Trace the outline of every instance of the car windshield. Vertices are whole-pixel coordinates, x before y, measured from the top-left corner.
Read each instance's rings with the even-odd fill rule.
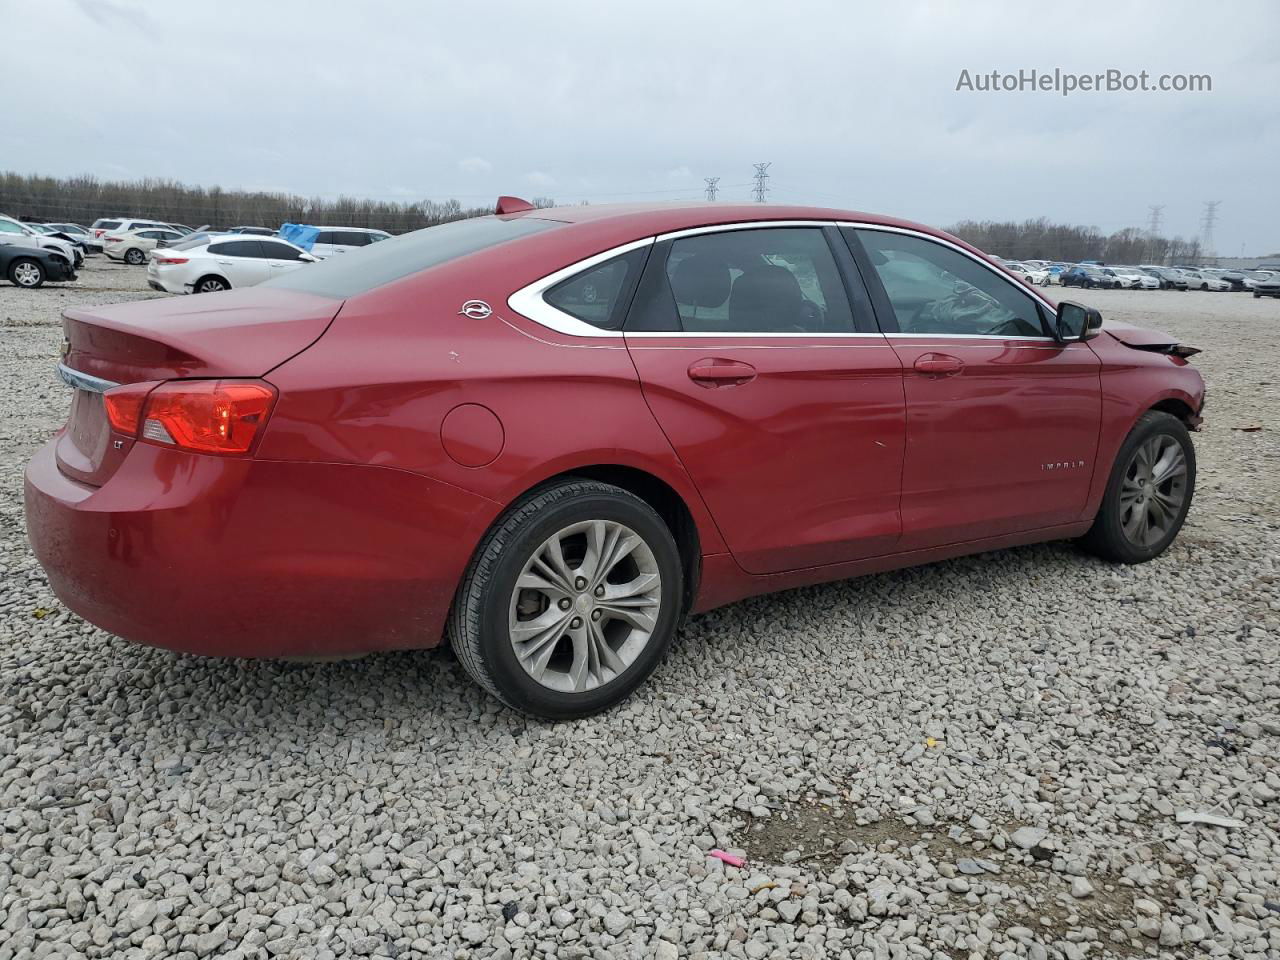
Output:
[[[305,270],[298,270],[270,280],[260,286],[287,289],[338,299],[352,297],[418,272],[476,252],[562,225],[559,221],[527,217],[503,218],[489,216],[446,223],[405,234],[352,250],[341,256],[327,259]]]

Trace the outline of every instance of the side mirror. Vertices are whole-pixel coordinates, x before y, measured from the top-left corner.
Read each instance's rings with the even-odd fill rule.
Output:
[[[304,253],[300,254],[299,259],[305,262],[318,262],[318,258],[309,253]]]
[[[1061,344],[1091,339],[1101,330],[1103,323],[1100,311],[1070,301],[1063,301],[1058,304],[1055,328],[1055,337]]]

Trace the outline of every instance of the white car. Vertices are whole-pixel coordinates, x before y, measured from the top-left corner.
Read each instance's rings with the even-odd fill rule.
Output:
[[[1160,289],[1160,283],[1158,279],[1132,267],[1115,267],[1111,268],[1117,277],[1133,281],[1128,286],[1145,289]]]
[[[99,240],[107,234],[128,232],[136,229],[157,228],[167,226],[157,221],[133,218],[99,218],[89,227],[94,237]]]
[[[278,238],[252,237],[241,235],[206,235],[154,250],[147,268],[148,283],[154,289],[175,294],[215,292],[254,285],[296,269],[318,259],[299,247]]]
[[[104,250],[107,257],[125,262],[132,265],[140,265],[146,262],[150,253],[162,242],[171,244],[182,240],[183,235],[175,230],[159,227],[138,229],[122,233],[110,233],[103,236]]]
[[[1188,289],[1220,292],[1230,290],[1230,283],[1209,273],[1188,269],[1181,269],[1181,273],[1188,279]]]
[[[1017,274],[1025,283],[1042,286],[1047,286],[1050,282],[1050,274],[1046,269],[1023,262],[1010,261],[1005,263],[1005,268]]]
[[[344,227],[340,228],[328,227],[321,227],[310,252],[318,259],[324,259],[332,255],[363,247],[382,240],[388,239],[391,235],[385,231],[366,228]]]
[[[45,235],[25,224],[11,217],[0,215],[0,244],[16,244],[55,251],[62,254],[77,270],[83,262],[84,255],[75,245],[64,240]]]

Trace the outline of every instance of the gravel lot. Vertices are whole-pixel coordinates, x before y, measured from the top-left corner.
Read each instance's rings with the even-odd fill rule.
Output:
[[[669,663],[625,706],[584,723],[532,723],[479,694],[444,650],[311,666],[198,659],[130,645],[85,624],[58,604],[24,542],[20,474],[28,456],[65,418],[68,396],[52,375],[63,307],[147,297],[142,270],[93,259],[77,283],[32,292],[0,289],[0,957],[173,957],[940,958],[1280,957],[1280,302],[1237,294],[1107,291],[1085,295],[1109,317],[1168,329],[1207,351],[1194,360],[1211,384],[1197,495],[1186,530],[1165,558],[1137,569],[1106,566],[1063,543],[1025,548],[749,601],[690,621]],[[1233,817],[1231,828],[1178,822],[1183,811]],[[705,856],[715,846],[748,857],[741,870]]]

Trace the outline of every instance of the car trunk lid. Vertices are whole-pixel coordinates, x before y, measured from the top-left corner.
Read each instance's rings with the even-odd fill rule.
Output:
[[[112,433],[101,394],[115,385],[176,379],[260,377],[317,341],[339,310],[343,301],[284,290],[255,289],[64,311],[64,353],[59,368],[62,379],[75,388],[70,417],[55,446],[61,472],[74,479],[94,486],[103,484],[120,464],[134,441]]]

